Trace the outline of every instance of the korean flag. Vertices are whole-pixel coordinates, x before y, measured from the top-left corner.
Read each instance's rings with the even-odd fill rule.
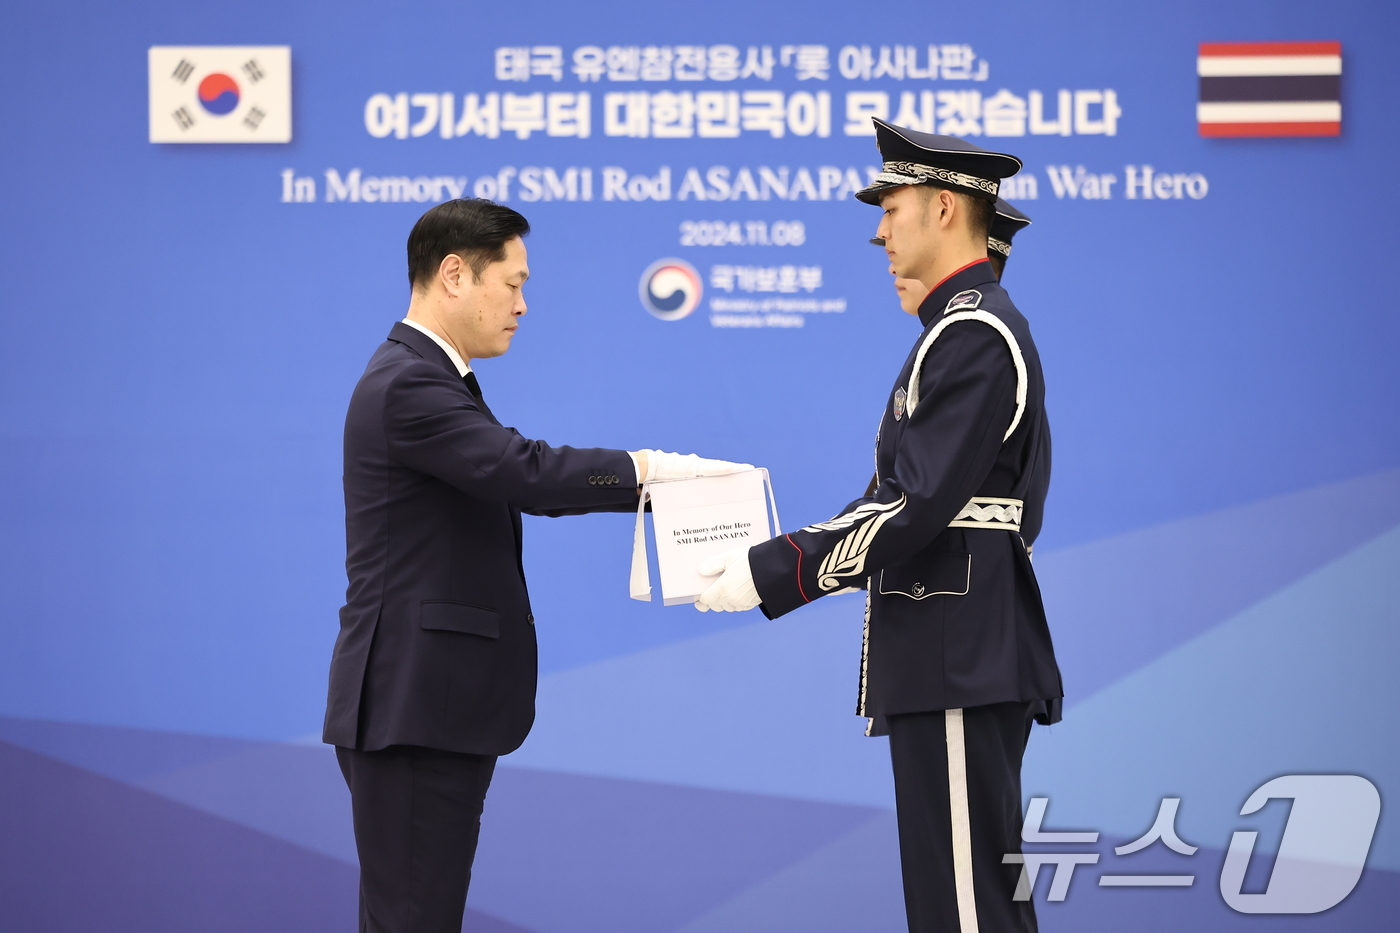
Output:
[[[153,143],[285,143],[291,140],[291,93],[290,48],[286,46],[207,46],[185,47],[156,46],[149,49],[149,140]]]

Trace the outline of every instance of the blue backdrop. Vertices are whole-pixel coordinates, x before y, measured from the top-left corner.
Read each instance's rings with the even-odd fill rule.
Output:
[[[1312,915],[1245,915],[1226,906],[1218,879],[1233,830],[1260,832],[1244,891],[1263,892],[1289,808],[1239,814],[1250,792],[1280,774],[1361,774],[1386,794],[1400,783],[1395,727],[1400,491],[1396,308],[1383,261],[1395,245],[1396,9],[1380,2],[926,3],[885,10],[834,3],[361,3],[75,4],[0,8],[0,73],[7,91],[0,299],[12,346],[0,375],[0,827],[0,881],[8,930],[350,930],[356,873],[346,797],[329,750],[316,744],[344,574],[339,435],[350,387],[407,302],[403,241],[419,213],[455,191],[496,196],[531,220],[529,312],[508,356],[476,367],[501,419],[551,443],[692,451],[769,466],[788,525],[824,519],[865,487],[878,411],[918,326],[899,311],[881,253],[865,245],[878,214],[849,195],[878,161],[872,139],[846,130],[880,108],[1021,156],[1027,168],[1010,195],[1036,222],[1019,237],[1004,282],[1033,325],[1045,367],[1057,459],[1037,563],[1066,680],[1066,721],[1031,737],[1025,794],[1051,798],[1045,827],[1101,832],[1099,843],[1049,848],[1099,854],[1055,901],[1046,868],[1035,894],[1045,930],[1387,929],[1400,902],[1400,830],[1383,810],[1361,884],[1338,907]],[[903,923],[886,749],[854,716],[860,601],[840,596],[775,622],[628,600],[631,518],[526,519],[526,554],[541,642],[540,720],[492,787],[466,929],[536,931],[898,931]],[[148,143],[148,46],[290,45],[293,140],[285,145]],[[1343,129],[1337,138],[1201,139],[1195,123],[1199,42],[1341,41]],[[666,257],[691,263],[705,292],[693,314],[663,322],[638,301],[642,270]],[[1177,829],[1197,854],[1112,852],[1148,829],[1163,797],[1181,798]],[[1192,873],[1190,888],[1108,889],[1094,880],[1111,871]],[[1145,197],[1143,167],[1175,180]]]

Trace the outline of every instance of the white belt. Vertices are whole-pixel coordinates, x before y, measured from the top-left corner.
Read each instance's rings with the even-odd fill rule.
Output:
[[[994,529],[1002,529],[1019,533],[1024,501],[1019,499],[1003,498],[975,497],[960,511],[948,527]]]

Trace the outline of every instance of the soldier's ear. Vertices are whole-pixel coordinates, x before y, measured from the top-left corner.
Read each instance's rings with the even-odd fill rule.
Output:
[[[939,211],[938,217],[940,226],[949,227],[957,213],[957,206],[958,195],[946,189],[938,189],[937,196]]]

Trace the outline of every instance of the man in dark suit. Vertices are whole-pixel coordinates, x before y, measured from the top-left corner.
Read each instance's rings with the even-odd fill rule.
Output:
[[[530,229],[522,215],[486,200],[453,200],[421,216],[407,240],[411,300],[407,316],[376,351],[350,399],[344,442],[348,590],[331,666],[324,741],[334,745],[349,789],[361,869],[361,933],[459,933],[484,800],[497,757],[520,747],[532,724],[537,673],[536,637],[521,555],[521,512],[552,516],[635,509],[640,482],[730,472],[740,465],[661,452],[553,447],[500,425],[487,406],[470,360],[504,355],[526,309],[521,291],[529,273],[523,237]]]

